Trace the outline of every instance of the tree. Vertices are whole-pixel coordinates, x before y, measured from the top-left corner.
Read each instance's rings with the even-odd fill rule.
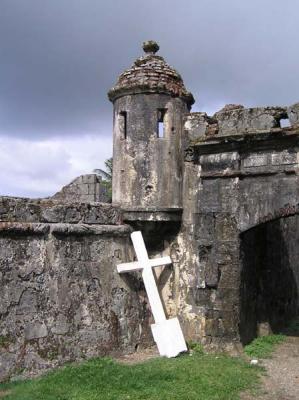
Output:
[[[93,172],[101,176],[102,178],[102,183],[106,188],[107,190],[108,202],[112,203],[112,183],[113,163],[113,159],[112,157],[106,160],[105,161],[105,170],[99,169],[95,169]]]

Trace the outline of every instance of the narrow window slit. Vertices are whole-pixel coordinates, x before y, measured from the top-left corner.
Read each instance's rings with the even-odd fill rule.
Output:
[[[280,127],[283,128],[291,127],[291,126],[289,118],[281,118],[279,122],[280,123]]]
[[[158,109],[157,128],[157,136],[158,138],[162,138],[165,136],[164,127],[164,121],[165,115],[167,110],[165,109]]]
[[[127,112],[125,111],[121,111],[119,114],[119,126],[120,134],[121,138],[126,139],[127,137]]]

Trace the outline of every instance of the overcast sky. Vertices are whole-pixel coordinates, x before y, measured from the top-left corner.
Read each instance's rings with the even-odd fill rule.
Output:
[[[160,55],[181,73],[186,86],[193,94],[196,100],[193,111],[205,111],[212,114],[228,103],[238,103],[246,106],[267,105],[289,105],[299,101],[299,0],[184,0],[0,0],[0,195],[9,195],[34,197],[51,195],[78,175],[90,172],[95,168],[103,168],[103,162],[112,155],[112,104],[108,101],[106,93],[112,87],[120,73],[142,54],[141,44],[145,40],[154,39],[160,44]]]

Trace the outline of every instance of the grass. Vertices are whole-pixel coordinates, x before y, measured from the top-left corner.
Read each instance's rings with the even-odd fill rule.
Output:
[[[158,358],[134,365],[124,365],[107,358],[94,359],[79,365],[70,365],[37,379],[4,384],[0,385],[0,392],[4,400],[119,400],[135,400],[146,399],[155,400],[167,398],[185,400],[230,400],[239,399],[238,395],[241,391],[255,388],[259,380],[260,369],[249,365],[244,360],[221,355],[204,355],[195,353],[191,356],[186,355],[173,359]]]
[[[285,335],[279,334],[274,334],[272,335],[271,335],[259,337],[255,339],[249,344],[244,347],[244,352],[249,356],[253,358],[267,358],[271,356],[277,345],[285,340]]]

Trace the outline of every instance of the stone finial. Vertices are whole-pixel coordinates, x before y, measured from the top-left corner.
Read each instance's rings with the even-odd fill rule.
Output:
[[[159,50],[159,46],[157,42],[150,40],[151,41],[147,41],[143,42],[143,48],[144,52],[150,54],[154,54]]]
[[[109,99],[113,102],[119,97],[140,93],[152,93],[167,94],[173,97],[179,97],[184,100],[185,100],[189,107],[194,103],[194,99],[191,93],[186,90],[182,79],[178,72],[175,69],[168,65],[162,57],[155,54],[159,49],[159,45],[154,41],[147,41],[143,43],[143,47],[145,54],[134,61],[132,67],[124,71],[119,77],[114,87],[112,87],[108,94]]]

